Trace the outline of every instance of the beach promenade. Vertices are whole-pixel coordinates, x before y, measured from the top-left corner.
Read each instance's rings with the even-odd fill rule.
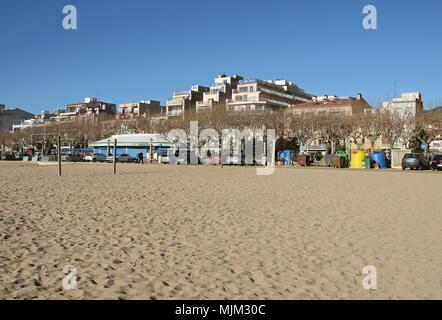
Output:
[[[118,164],[118,175],[112,175],[112,164],[67,164],[63,166],[63,177],[57,177],[57,167],[18,162],[0,162],[0,299],[288,299],[442,299],[442,173],[420,172],[280,168],[271,176],[256,176],[256,167],[242,167],[148,165]],[[365,290],[362,285],[363,276],[362,269],[368,265],[376,266],[378,290]],[[63,290],[63,268],[67,265],[75,266],[77,273],[77,290]]]

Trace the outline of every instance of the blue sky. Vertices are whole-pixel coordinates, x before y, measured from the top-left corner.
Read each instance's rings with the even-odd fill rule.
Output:
[[[157,99],[164,103],[173,91],[188,90],[192,84],[209,84],[218,73],[234,74],[263,79],[285,78],[314,94],[354,95],[361,91],[370,102],[376,104],[394,94],[394,81],[398,79],[397,92],[422,91],[426,106],[442,104],[442,19],[442,0],[385,0],[381,1],[355,0],[275,0],[271,1],[239,0],[210,1],[206,0],[39,0],[0,0],[0,103],[24,108],[33,112],[64,107],[66,103],[82,101],[87,96],[97,97],[105,101],[118,103],[148,99]],[[378,12],[378,31],[367,31],[362,28],[362,7],[368,4],[376,5]],[[67,31],[62,28],[63,7],[68,4],[74,4],[78,11],[78,30]]]

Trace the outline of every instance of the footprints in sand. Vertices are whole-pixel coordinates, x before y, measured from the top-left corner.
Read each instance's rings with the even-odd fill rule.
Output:
[[[427,182],[427,192],[419,195],[421,202],[411,201],[406,194],[369,196],[373,187],[391,189],[391,179],[380,174],[360,182],[365,172],[342,172],[346,184],[336,184],[335,171],[314,171],[282,170],[264,180],[256,180],[255,169],[178,166],[120,166],[121,175],[111,177],[106,166],[67,166],[64,178],[59,180],[51,167],[17,167],[13,164],[1,164],[0,175],[13,182],[14,188],[1,190],[1,197],[9,205],[0,207],[0,298],[18,299],[250,299],[377,298],[441,298],[440,266],[442,262],[439,241],[435,241],[435,235],[440,234],[440,218],[423,209],[426,203],[440,199],[431,190],[440,190],[436,182]],[[379,272],[379,291],[368,293],[361,287],[361,268],[368,264],[376,265]],[[62,290],[63,268],[69,264],[75,265],[78,275],[76,290]],[[418,217],[396,210],[396,202],[411,212],[423,212]],[[400,175],[398,183],[411,183],[406,179],[420,179],[414,175]],[[17,178],[17,172],[28,178],[23,180]],[[22,205],[31,198],[33,205]],[[104,193],[103,186],[110,187]],[[380,202],[384,210],[378,210]]]

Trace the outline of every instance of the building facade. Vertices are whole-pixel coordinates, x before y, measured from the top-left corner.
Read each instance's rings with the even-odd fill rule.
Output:
[[[262,80],[251,79],[239,81],[237,88],[232,90],[232,98],[227,100],[226,108],[226,112],[271,112],[285,109],[291,105],[303,103],[310,101],[314,96],[305,92],[294,84],[285,80],[264,81]]]
[[[286,115],[299,115],[306,114],[323,115],[327,114],[334,115],[350,115],[367,112],[367,110],[372,110],[370,104],[363,98],[362,94],[359,94],[355,97],[339,97],[331,95],[332,96],[324,95],[326,96],[313,97],[312,101],[299,104],[291,105],[285,110]]]
[[[4,104],[0,104],[0,112],[5,111],[6,107]]]
[[[329,96],[328,95],[315,97],[311,101],[300,104],[291,105],[286,109],[285,114],[286,117],[307,115],[322,116],[330,115],[331,116],[350,116],[356,114],[362,114],[372,109],[369,103],[363,98],[362,94],[358,94],[356,97],[338,97],[333,95]],[[307,145],[300,147],[302,153],[307,150],[311,153],[318,153],[325,155],[329,148],[325,139],[319,136],[319,133],[317,138]],[[334,146],[331,147],[333,153]]]
[[[149,153],[161,152],[171,147],[170,143],[165,136],[158,134],[122,134],[120,135],[114,135],[108,138],[93,143],[89,146],[93,148],[95,153],[108,154],[115,154],[114,149],[114,141],[117,140],[117,147],[116,154],[128,154],[135,159],[138,153],[143,153],[145,159]]]
[[[174,92],[172,98],[167,101],[166,106],[166,115],[169,120],[182,120],[196,112],[196,107],[197,101],[202,101],[205,92],[209,92],[209,88],[207,87],[195,85],[196,86],[192,86],[191,90],[182,92]]]
[[[408,116],[415,117],[423,112],[423,104],[422,97],[420,92],[412,92],[408,93],[402,93],[400,97],[392,99],[391,101],[387,101],[383,102],[382,108],[389,111],[402,116]]]
[[[120,104],[119,109],[118,116],[123,118],[128,117],[137,117],[144,116],[144,117],[152,115],[158,115],[162,113],[162,109],[161,106],[160,101],[152,100],[144,100],[144,101],[129,103]]]
[[[210,87],[208,92],[203,92],[203,101],[197,101],[196,105],[196,109],[197,113],[208,111],[212,111],[216,109],[219,111],[224,112],[225,110],[225,105],[227,100],[232,98],[232,90],[236,89],[239,82],[244,78],[238,75],[228,76],[224,74],[221,74],[215,78],[214,81]]]
[[[115,104],[102,102],[95,98],[85,98],[84,102],[80,103],[67,104],[64,110],[60,110],[57,115],[54,116],[50,119],[53,121],[59,121],[70,120],[78,118],[84,116],[92,116],[99,117],[97,116],[106,117],[115,117],[117,108]]]

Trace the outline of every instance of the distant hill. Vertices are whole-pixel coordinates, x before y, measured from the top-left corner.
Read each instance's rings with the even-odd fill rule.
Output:
[[[442,113],[442,106],[441,106],[428,110],[425,111],[428,113]]]
[[[30,119],[34,117],[34,115],[33,114],[17,108],[15,109],[8,109],[4,111],[0,111],[0,131],[8,131],[12,130],[13,123],[14,124],[19,124],[24,120]]]

